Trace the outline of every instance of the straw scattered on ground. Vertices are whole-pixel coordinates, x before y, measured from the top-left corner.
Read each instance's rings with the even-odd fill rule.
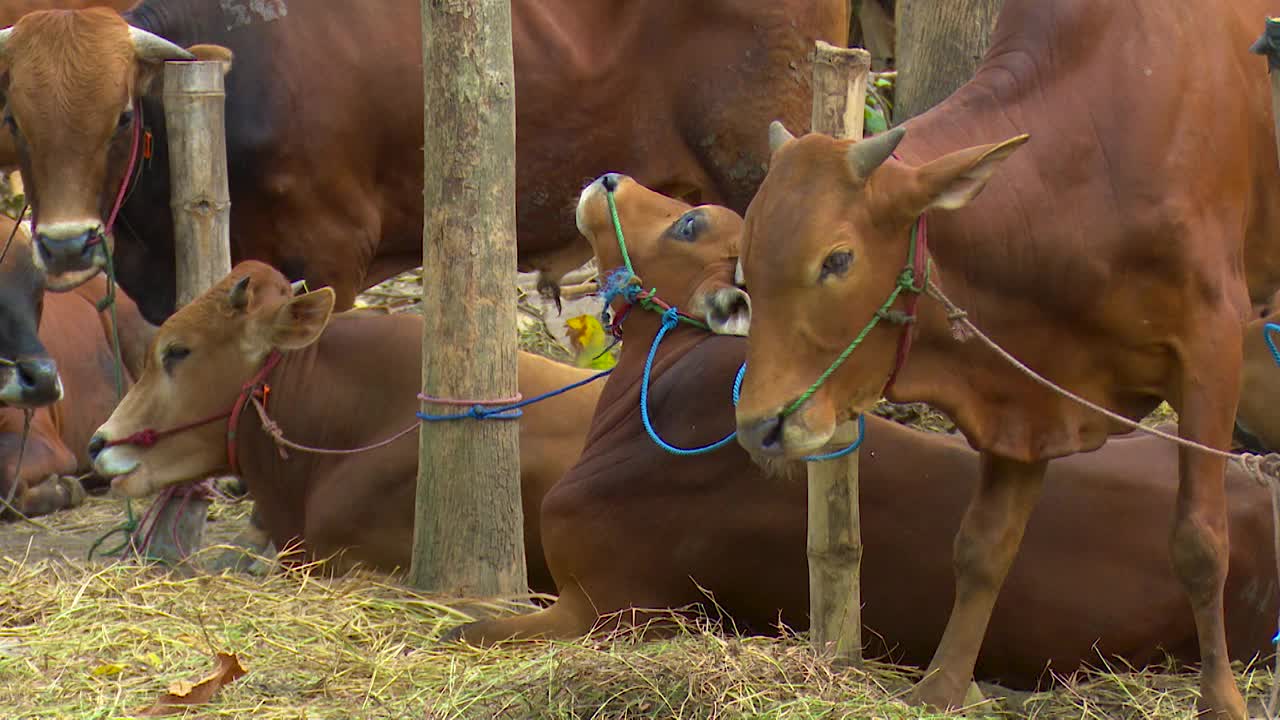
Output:
[[[439,644],[439,635],[472,615],[511,612],[518,604],[441,601],[369,575],[330,580],[295,571],[261,578],[225,575],[182,578],[125,563],[94,567],[51,561],[29,563],[0,559],[0,704],[15,718],[124,718],[155,701],[171,682],[205,675],[218,652],[234,653],[249,673],[220,691],[197,717],[271,720],[337,718],[921,718],[937,716],[896,701],[917,675],[874,663],[867,671],[839,670],[815,658],[801,638],[737,638],[690,627],[673,639],[648,641],[622,636],[572,642],[524,643],[491,649]],[[1187,675],[1124,674],[1077,679],[1063,689],[977,705],[969,717],[1190,720],[1194,715],[1194,677]],[[1271,675],[1263,669],[1240,674],[1242,690],[1255,699],[1270,690]]]

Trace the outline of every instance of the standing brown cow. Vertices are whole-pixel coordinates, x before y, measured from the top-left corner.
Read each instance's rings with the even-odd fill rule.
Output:
[[[812,134],[798,139],[774,125],[771,169],[746,216],[742,268],[754,305],[747,373],[737,414],[740,442],[754,453],[796,456],[824,444],[840,420],[869,407],[883,393],[895,401],[925,401],[947,412],[982,456],[982,477],[955,540],[956,598],[949,623],[914,700],[950,708],[962,704],[1001,585],[1014,559],[1051,459],[1096,448],[1124,427],[1028,379],[981,342],[958,340],[951,327],[961,317],[930,297],[911,299],[927,281],[940,287],[989,335],[1037,372],[1085,398],[1138,420],[1165,398],[1179,412],[1181,437],[1213,448],[1228,449],[1239,390],[1241,326],[1251,306],[1280,285],[1280,189],[1265,64],[1247,51],[1273,3],[1257,0],[1222,2],[1009,0],[1000,16],[991,48],[973,80],[935,108],[894,131],[857,143]],[[1243,720],[1246,709],[1231,672],[1223,618],[1223,589],[1229,553],[1223,457],[1184,449],[1169,550],[1196,616],[1202,661],[1200,706],[1217,719]],[[1215,59],[1210,69],[1186,64],[1182,43],[1193,37],[1197,51]],[[1226,120],[1211,127],[1201,121],[1208,113]],[[928,230],[913,230],[927,213]]]

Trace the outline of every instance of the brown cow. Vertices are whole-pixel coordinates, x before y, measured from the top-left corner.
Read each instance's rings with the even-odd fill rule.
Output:
[[[601,624],[646,619],[645,613],[603,618],[632,608],[673,609],[707,601],[706,592],[739,630],[770,630],[780,621],[800,630],[807,626],[806,490],[795,463],[786,479],[768,476],[738,445],[690,458],[671,456],[650,442],[638,418],[639,378],[657,326],[654,316],[634,310],[625,318],[622,356],[603,393],[582,457],[542,503],[544,549],[561,593],[553,607],[522,617],[475,623],[456,633],[476,643],[511,637],[573,637]],[[1060,673],[1116,656],[1137,667],[1163,661],[1165,651],[1188,663],[1199,660],[1193,616],[1164,553],[1163,521],[1175,503],[1177,450],[1162,439],[1139,437],[1113,440],[1100,450],[1055,463],[1049,473],[1045,505],[1036,513],[993,618],[976,675],[1017,687],[1034,686],[1051,669]],[[924,434],[869,415],[860,464],[864,557],[862,572],[866,652],[918,665],[926,664],[946,624],[953,576],[945,555],[979,474],[979,457],[957,437]],[[578,224],[594,246],[601,269],[622,264],[601,190],[613,186],[632,261],[646,286],[698,316],[711,307],[712,325],[734,305],[730,263],[742,220],[721,208],[689,208],[624,178],[606,177],[583,192]],[[734,426],[728,390],[747,350],[743,341],[681,327],[672,331],[658,352],[651,392],[654,424],[675,445],[690,447],[721,437]],[[1235,542],[1226,608],[1233,658],[1268,654],[1280,597],[1277,593],[1268,492],[1241,473],[1231,473],[1228,500]]]
[[[1178,412],[1182,437],[1215,448],[1228,448],[1239,393],[1241,329],[1251,304],[1280,286],[1280,169],[1276,165],[1265,63],[1247,52],[1271,4],[1260,0],[1202,3],[1011,0],[1004,5],[989,52],[973,80],[932,110],[887,134],[854,144],[815,134],[796,140],[775,124],[770,171],[746,216],[742,262],[755,313],[738,421],[740,442],[755,453],[799,455],[825,443],[839,420],[872,405],[884,392],[893,401],[926,401],[947,413],[983,457],[982,479],[955,540],[957,600],[927,676],[911,695],[915,701],[952,708],[963,700],[1000,587],[1014,558],[1050,459],[1096,448],[1124,427],[1028,379],[981,342],[960,342],[942,303],[923,297],[912,323],[910,291],[884,309],[908,260],[916,220],[929,211],[929,226],[915,283],[935,282],[993,339],[1048,379],[1136,420],[1166,398]],[[1223,457],[1185,451],[1170,545],[1175,569],[1194,606],[1201,645],[1201,706],[1217,718],[1244,719],[1245,708],[1228,663],[1222,595],[1229,553]],[[1179,60],[1178,39],[1189,38],[1215,62],[1208,74]],[[1232,119],[1209,136],[1198,118],[1203,112]],[[835,362],[865,332],[849,363]]]
[[[34,411],[25,450],[20,450],[24,419],[21,409],[0,408],[0,492],[6,497],[13,495],[12,507],[28,517],[49,513],[75,505],[82,499],[84,488],[76,478],[92,470],[86,447],[97,427],[109,417],[118,400],[115,384],[116,361],[111,338],[110,312],[97,310],[97,303],[107,295],[106,279],[97,277],[70,293],[45,293],[39,335],[52,358],[56,361],[65,393],[60,400]],[[119,290],[115,298],[123,362],[122,378],[126,391],[140,368],[142,356],[154,330],[141,316],[133,302]],[[19,476],[14,477],[20,453],[22,461]]]
[[[139,498],[170,485],[228,470],[227,428],[221,414],[232,407],[243,385],[256,375],[272,349],[284,352],[278,366],[268,374],[267,412],[290,440],[315,447],[354,449],[390,437],[415,422],[421,378],[421,316],[355,311],[331,316],[334,293],[328,288],[293,297],[285,276],[265,264],[248,260],[199,298],[175,314],[159,329],[138,382],[89,445],[97,468],[123,494]],[[242,413],[234,440],[241,476],[277,549],[301,540],[309,557],[341,556],[335,570],[357,563],[389,572],[408,568],[412,543],[418,451],[416,430],[383,448],[353,455],[318,455],[289,450],[283,458],[252,408]],[[526,546],[531,586],[538,590],[552,588],[541,549],[537,503],[579,455],[600,387],[589,385],[525,408],[519,424]],[[522,352],[519,361],[519,389],[527,398],[590,377],[593,373]],[[150,448],[114,443],[147,428],[177,428],[210,416],[217,419],[164,438]]]
[[[120,282],[155,323],[172,311],[175,296],[172,229],[163,108],[153,85],[162,60],[217,56],[215,45],[234,53],[235,69],[227,77],[226,117],[234,260],[261,259],[314,286],[334,286],[339,310],[352,306],[357,291],[420,263],[422,235],[422,60],[419,0],[366,0],[360,3],[145,0],[122,17],[109,11],[30,14],[1,35],[6,124],[25,152],[21,168],[36,211],[41,248],[55,288],[72,286],[102,263],[99,241],[125,171],[136,123],[142,120],[153,135],[154,159],[142,170],[121,211],[120,231],[113,236]],[[517,0],[512,6],[517,118],[517,213],[521,266],[557,275],[582,263],[590,252],[572,230],[566,204],[586,179],[620,167],[658,188],[744,209],[764,173],[768,147],[757,126],[778,114],[801,125],[810,117],[810,56],[814,38],[844,45],[848,27],[848,0],[622,0],[599,4],[574,0]]]

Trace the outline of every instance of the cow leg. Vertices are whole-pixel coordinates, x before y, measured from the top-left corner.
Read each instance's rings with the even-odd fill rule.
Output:
[[[86,493],[78,479],[74,477],[51,475],[37,483],[19,489],[13,503],[16,510],[27,517],[35,517],[79,506],[85,501]]]
[[[528,614],[513,617],[473,622],[454,628],[440,638],[445,642],[461,640],[474,645],[485,646],[508,640],[530,640],[534,639],[557,640],[572,639],[584,636],[592,630],[598,617],[592,605],[577,584],[565,589],[551,606]]]
[[[1027,520],[1039,495],[1047,462],[1022,463],[983,453],[981,478],[963,518],[953,546],[956,589],[953,610],[925,678],[913,689],[910,698],[913,703],[926,704],[946,709],[962,707],[997,596],[1022,540]]]
[[[1180,446],[1180,479],[1170,544],[1172,564],[1189,597],[1195,619],[1201,655],[1201,688],[1199,708],[1215,720],[1245,720],[1245,705],[1231,671],[1224,626],[1224,585],[1228,570],[1229,550],[1225,489],[1225,459]],[[1191,358],[1187,366],[1195,368],[1195,376],[1184,378],[1179,406],[1179,432],[1182,437],[1216,448],[1230,447],[1239,380],[1241,340],[1238,335],[1211,343],[1211,357]],[[1229,320],[1200,325],[1225,329],[1234,326]]]

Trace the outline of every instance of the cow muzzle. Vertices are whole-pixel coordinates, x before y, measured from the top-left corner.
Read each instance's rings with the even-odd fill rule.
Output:
[[[795,459],[815,454],[823,450],[831,442],[836,426],[814,429],[806,424],[804,414],[798,413],[784,417],[780,411],[761,418],[738,418],[738,442],[752,455],[763,457],[785,457]]]
[[[0,360],[0,404],[12,407],[27,408],[35,408],[49,405],[60,400],[63,394],[63,388],[55,361],[46,357],[22,358],[13,361]]]
[[[57,292],[69,290],[91,279],[105,264],[106,243],[101,222],[84,223],[60,223],[39,226],[35,233],[35,265],[45,273],[47,288]]]
[[[127,495],[146,495],[146,489],[135,489],[127,486],[126,479],[140,467],[141,463],[137,456],[136,448],[126,445],[113,445],[107,435],[100,429],[90,440],[87,449],[95,471],[104,478],[109,478],[113,489],[122,491]]]

